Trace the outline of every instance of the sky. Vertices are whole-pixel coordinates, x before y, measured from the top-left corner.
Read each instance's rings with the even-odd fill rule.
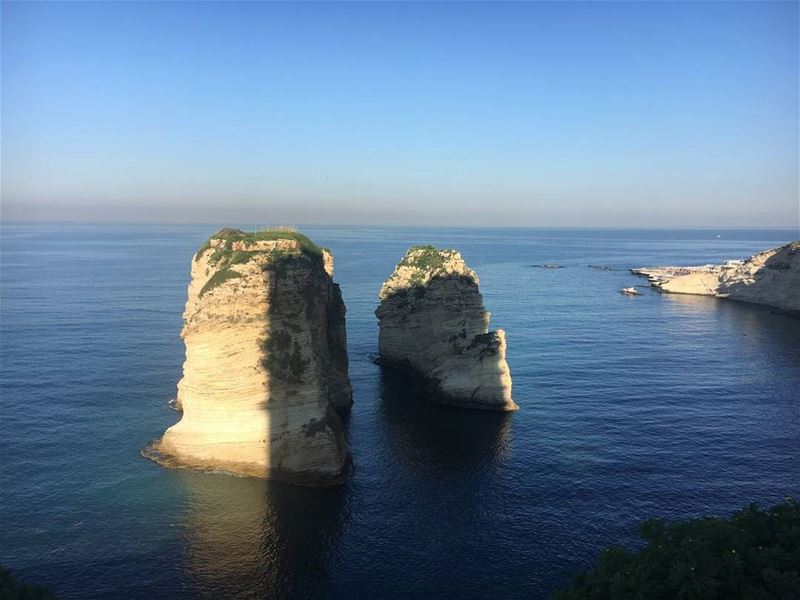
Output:
[[[800,99],[798,2],[279,2],[1,2],[0,115],[1,219],[157,222],[369,225],[606,227],[800,227]]]

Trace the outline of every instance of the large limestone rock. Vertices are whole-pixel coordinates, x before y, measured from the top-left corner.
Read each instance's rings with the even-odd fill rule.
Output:
[[[744,261],[729,261],[722,265],[710,265],[695,267],[647,269],[633,271],[649,276],[653,284],[666,293],[706,295],[769,306],[787,312],[800,313],[800,240],[756,254]]]
[[[380,305],[376,312],[380,325],[379,344],[381,364],[409,371],[420,380],[423,392],[437,402],[465,407],[506,411],[518,409],[511,396],[511,377],[505,356],[507,347],[503,330],[488,331],[490,314],[484,308],[477,275],[467,267],[459,253],[453,250],[438,250],[431,246],[419,246],[410,249],[380,290]]]
[[[183,412],[182,419],[146,450],[145,455],[165,465],[221,469],[241,474],[280,479],[302,484],[332,484],[345,479],[349,462],[340,415],[351,403],[345,328],[345,309],[338,285],[332,282],[332,254],[315,246],[307,237],[292,232],[269,231],[250,234],[225,228],[213,236],[193,258],[182,336],[187,350],[183,377],[178,385],[177,403]]]

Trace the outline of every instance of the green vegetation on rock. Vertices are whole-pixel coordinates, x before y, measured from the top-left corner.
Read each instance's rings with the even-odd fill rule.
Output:
[[[324,249],[316,245],[306,236],[290,228],[272,228],[252,233],[226,228],[215,233],[197,252],[195,260],[209,251],[208,263],[215,271],[199,292],[200,297],[226,281],[244,276],[232,267],[247,263],[256,256],[264,256],[268,259],[264,261],[261,268],[272,273],[279,283],[286,279],[290,288],[294,285],[292,276],[286,277],[291,271],[317,267],[322,274],[323,255]],[[300,332],[300,327],[290,321],[273,329],[260,342],[261,364],[269,372],[270,376],[288,383],[301,383],[311,360],[304,357],[300,346],[292,334]],[[293,311],[298,298],[279,284],[271,299],[270,311]],[[242,242],[246,245],[262,241],[273,241],[292,240],[298,244],[293,248],[276,248],[253,250],[234,249],[235,242]],[[310,311],[316,298],[316,288],[312,285],[304,285],[299,291],[305,303],[306,312]],[[265,315],[268,323],[271,316]],[[229,317],[228,322],[237,322]]]
[[[261,342],[262,358],[262,364],[272,377],[291,383],[301,383],[303,375],[310,362],[308,359],[303,359],[299,344],[293,340],[292,335],[285,330],[272,332]]]
[[[216,247],[209,261],[213,266],[221,263],[230,264],[230,260],[238,260],[245,263],[256,252],[237,252],[232,249],[234,242],[252,243],[262,241],[292,240],[298,243],[301,253],[318,260],[322,260],[323,248],[318,246],[304,234],[290,228],[282,227],[276,227],[250,233],[238,229],[224,228],[212,235],[201,247],[195,256],[196,260],[211,247],[212,240],[223,240],[222,244]],[[238,258],[233,257],[238,254]]]
[[[422,270],[429,270],[434,271],[443,268],[444,264],[444,258],[441,253],[453,252],[450,249],[439,251],[435,246],[429,245],[413,246],[398,265],[416,268]]]
[[[444,267],[444,258],[442,253],[450,252],[450,250],[444,250],[440,252],[435,246],[429,245],[421,245],[410,248],[398,266],[409,267],[416,270],[411,275],[409,279],[409,283],[411,287],[420,289],[424,286],[427,274],[434,274]]]
[[[413,269],[408,276],[408,283],[410,288],[415,288],[415,298],[420,299],[424,297],[422,289],[432,280],[444,276],[456,276],[456,274],[445,270],[445,262],[458,252],[452,249],[438,249],[432,245],[420,245],[411,247],[397,266]],[[467,275],[459,275],[464,281],[473,282],[472,277]]]
[[[702,518],[668,524],[659,519],[649,520],[642,524],[639,535],[649,543],[638,552],[630,552],[620,547],[611,547],[602,552],[595,569],[578,575],[571,587],[555,594],[556,600],[737,600],[800,599],[800,501],[790,500],[763,511],[755,503],[735,513],[729,518]]]
[[[199,298],[209,291],[228,280],[242,277],[242,274],[234,270],[227,268],[214,273],[201,289],[199,293]]]
[[[239,229],[223,228],[211,236],[201,247],[195,255],[195,260],[199,259],[205,252],[211,249],[213,240],[219,240],[223,242],[214,246],[208,263],[218,270],[202,288],[199,294],[200,298],[206,293],[228,280],[242,277],[241,273],[230,268],[235,265],[248,263],[255,255],[268,255],[271,262],[279,262],[283,259],[289,259],[305,256],[321,264],[323,256],[323,248],[318,246],[306,236],[290,228],[278,227],[263,230],[251,233],[247,233]],[[274,249],[262,251],[233,250],[234,242],[242,242],[249,244],[261,241],[276,241],[278,240],[291,240],[297,242],[299,250],[286,250]],[[281,270],[279,264],[279,275]]]

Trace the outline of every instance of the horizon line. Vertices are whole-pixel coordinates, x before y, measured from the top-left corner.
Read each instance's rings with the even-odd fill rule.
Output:
[[[481,229],[524,230],[533,229],[556,230],[638,230],[665,231],[675,230],[692,231],[714,230],[723,231],[759,230],[770,231],[796,231],[800,238],[800,223],[796,226],[752,225],[721,226],[717,225],[703,225],[681,226],[674,225],[658,226],[636,226],[630,225],[606,226],[578,225],[429,225],[362,223],[357,225],[340,223],[321,224],[301,223],[260,224],[256,230],[280,226],[290,226],[299,228],[364,229],[374,228],[393,229]],[[147,226],[159,227],[174,226],[196,227],[205,226],[227,227],[236,225],[236,221],[228,222],[207,221],[185,222],[168,220],[162,221],[83,220],[74,219],[5,219],[0,217],[0,227],[7,225],[45,224],[78,225]]]

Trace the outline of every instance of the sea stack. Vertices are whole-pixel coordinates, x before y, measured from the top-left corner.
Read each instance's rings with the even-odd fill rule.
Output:
[[[294,230],[281,229],[247,233],[237,229],[222,229],[211,237],[193,257],[182,334],[187,353],[182,378],[178,385],[177,403],[183,417],[142,453],[166,466],[218,469],[245,475],[277,479],[304,485],[339,484],[347,475],[349,458],[340,414],[349,410],[351,399],[345,328],[345,309],[338,284],[333,283],[333,255]]]
[[[511,376],[506,360],[506,343],[504,330],[488,331],[490,314],[485,310],[477,276],[465,263],[459,252],[450,249],[440,250],[432,246],[415,246],[410,249],[380,290],[380,305],[376,311],[380,326],[379,347],[381,364],[406,371],[420,382],[421,391],[436,402],[462,407],[506,411],[518,409],[511,396]]]
[[[650,278],[652,286],[666,293],[700,295],[705,295],[768,306],[789,313],[800,314],[800,240],[759,253],[744,260],[730,260],[723,264],[691,267],[666,267],[634,269],[633,273]]]

